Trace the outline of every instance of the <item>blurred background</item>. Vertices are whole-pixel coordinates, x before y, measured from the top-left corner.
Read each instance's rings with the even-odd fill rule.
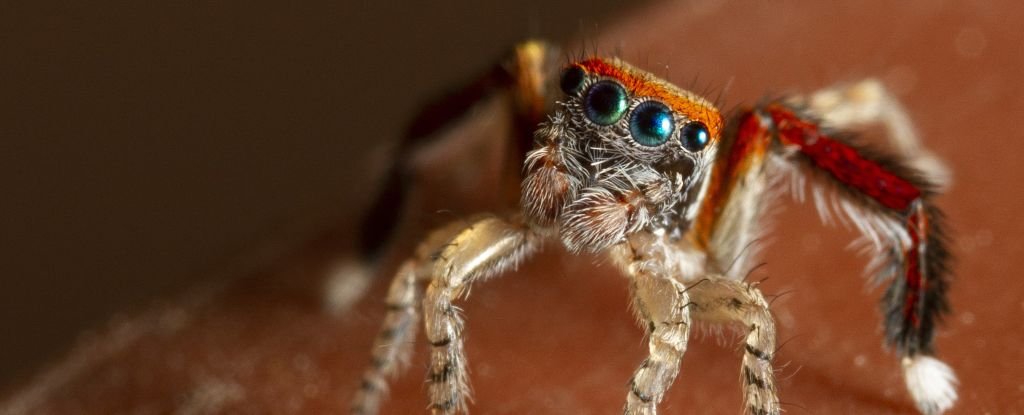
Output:
[[[8,386],[69,348],[79,332],[209,278],[240,272],[238,263],[265,262],[331,224],[355,221],[388,161],[388,150],[414,111],[423,101],[491,64],[516,42],[531,36],[562,40],[582,30],[596,31],[603,16],[625,9],[625,2],[613,1],[426,2],[320,1],[289,4],[269,2],[84,2],[46,1],[0,3],[0,288],[0,385]]]

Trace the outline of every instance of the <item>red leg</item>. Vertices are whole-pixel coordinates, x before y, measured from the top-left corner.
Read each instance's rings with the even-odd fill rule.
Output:
[[[949,271],[947,267],[948,257],[941,228],[941,214],[930,202],[930,185],[898,160],[867,156],[871,152],[822,133],[818,125],[797,115],[793,110],[779,105],[770,105],[763,110],[770,118],[779,142],[784,148],[797,149],[797,157],[809,168],[821,172],[824,180],[830,180],[840,191],[840,195],[859,205],[865,214],[884,215],[898,221],[907,236],[896,235],[888,270],[898,274],[886,294],[883,306],[886,317],[887,341],[906,356],[931,353],[934,327],[941,315],[948,311],[946,292]]]
[[[942,227],[942,214],[931,203],[931,185],[903,159],[886,156],[825,133],[816,122],[781,104],[773,104],[743,112],[733,119],[726,131],[701,211],[689,234],[691,241],[709,252],[709,268],[738,279],[747,269],[759,233],[765,231],[760,219],[775,194],[776,179],[789,176],[796,180],[794,189],[801,198],[805,183],[810,185],[823,218],[835,214],[846,223],[851,222],[872,241],[879,254],[874,262],[880,268],[880,278],[893,279],[882,301],[887,340],[904,358],[905,379],[919,409],[926,414],[939,413],[951,407],[956,398],[955,377],[949,367],[932,357],[935,326],[948,310],[946,291],[949,277],[948,258]]]
[[[846,215],[876,241],[889,244],[889,264],[883,267],[886,277],[897,274],[884,299],[887,340],[905,356],[932,352],[933,329],[938,319],[948,308],[945,296],[948,274],[946,267],[948,260],[941,228],[941,213],[931,205],[929,185],[913,171],[895,158],[890,159],[823,133],[816,123],[800,116],[789,108],[776,103],[756,110],[741,113],[730,127],[730,134],[723,143],[702,212],[694,226],[694,240],[711,251],[720,271],[730,273],[743,272],[743,263],[758,232],[758,223],[767,197],[772,195],[771,182],[781,169],[795,169],[795,173],[810,179],[812,186],[834,190]],[[829,209],[832,204],[819,202],[819,209]]]

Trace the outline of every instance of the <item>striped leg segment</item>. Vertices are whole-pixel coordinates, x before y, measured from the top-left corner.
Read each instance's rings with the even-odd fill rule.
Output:
[[[905,377],[916,404],[923,413],[941,413],[956,401],[955,377],[947,366],[931,357],[935,327],[948,309],[946,294],[949,277],[948,260],[941,213],[931,202],[935,188],[922,172],[911,167],[911,157],[889,156],[824,132],[818,122],[786,105],[776,103],[739,114],[730,127],[702,211],[692,231],[692,239],[707,248],[711,255],[709,267],[734,279],[747,268],[752,255],[750,247],[764,229],[759,223],[767,202],[775,195],[776,179],[790,178],[795,198],[802,200],[807,186],[823,220],[835,219],[854,226],[863,233],[874,253],[872,265],[879,270],[879,280],[892,280],[882,302],[887,341],[904,357]],[[923,382],[923,372],[936,373],[938,381]]]
[[[776,348],[776,337],[775,324],[765,299],[758,289],[744,282],[720,277],[711,277],[690,287],[688,291],[692,302],[691,313],[695,320],[717,323],[741,323],[746,330],[741,376],[744,387],[744,413],[748,415],[760,415],[779,414],[781,410],[777,394],[771,362]]]
[[[370,415],[378,413],[381,401],[387,390],[387,379],[397,375],[404,369],[411,353],[415,338],[420,306],[423,296],[423,283],[430,281],[434,258],[466,225],[462,223],[454,222],[430,233],[418,246],[413,256],[402,264],[391,284],[386,299],[387,309],[384,322],[374,343],[371,364],[365,371],[351,409],[353,414]]]
[[[428,337],[434,340],[443,336],[435,335],[439,326],[457,326],[461,333],[461,323],[450,304],[451,299],[472,280],[494,274],[512,265],[537,243],[522,227],[514,226],[496,218],[487,218],[468,226],[463,222],[455,222],[434,231],[419,245],[413,257],[403,263],[392,282],[387,295],[387,311],[384,323],[374,343],[371,365],[365,370],[361,384],[353,402],[352,414],[371,415],[379,412],[381,401],[387,390],[387,379],[396,375],[405,368],[412,350],[421,303],[425,311]],[[454,293],[449,291],[447,305],[437,305],[439,292],[445,292],[439,284],[450,288],[454,282],[459,287]],[[429,378],[433,383],[443,383],[452,379],[442,371],[431,371]],[[460,341],[456,350],[450,351],[460,359],[448,359],[464,366]],[[425,299],[422,286],[432,278],[434,282]],[[442,306],[445,312],[440,317],[435,310]],[[435,349],[447,345],[432,341]],[[463,382],[458,384],[466,389],[465,376],[461,371]]]
[[[888,341],[907,356],[932,352],[933,330],[938,318],[948,309],[945,294],[948,280],[947,257],[941,223],[941,214],[930,202],[930,187],[927,182],[915,178],[915,173],[895,160],[882,160],[865,156],[866,151],[823,134],[817,125],[798,116],[793,110],[780,106],[768,106],[766,110],[783,146],[796,149],[800,160],[810,169],[835,186],[840,197],[851,201],[842,208],[862,230],[873,235],[890,254],[884,277],[896,276],[886,295],[885,308]]]
[[[652,250],[643,241],[633,240],[619,247],[617,262],[632,279],[631,288],[633,300],[632,306],[640,323],[648,332],[649,355],[636,370],[630,381],[624,413],[628,415],[657,414],[657,405],[662,401],[665,393],[679,373],[681,360],[686,350],[690,328],[689,298],[684,285],[667,275],[664,258],[659,255],[649,256]]]
[[[418,260],[408,260],[402,266],[389,288],[387,299],[387,312],[383,326],[374,342],[371,366],[365,370],[362,382],[355,398],[352,410],[352,414],[378,414],[381,400],[386,392],[387,378],[397,375],[408,362],[413,344],[418,317],[417,308],[418,302],[422,296],[422,290],[418,287],[416,271]]]
[[[888,218],[896,225],[894,230],[878,232],[883,241],[876,240],[876,246],[887,253],[887,263],[882,263],[882,278],[894,277],[882,303],[885,318],[887,341],[904,356],[905,379],[920,411],[929,414],[940,413],[950,408],[956,400],[955,376],[950,368],[932,357],[935,325],[949,309],[946,294],[949,279],[948,256],[942,222],[942,214],[931,202],[931,185],[897,160],[869,159],[862,150],[821,133],[817,125],[799,117],[793,110],[780,106],[771,106],[767,108],[780,140],[784,145],[796,148],[803,159],[838,185],[838,190],[863,208],[850,214],[856,224],[861,214]],[[921,376],[921,372],[929,372],[935,376]]]
[[[467,402],[470,392],[466,367],[467,363],[463,346],[463,321],[453,302],[466,292],[471,283],[497,274],[516,265],[519,261],[538,247],[538,238],[518,221],[510,222],[494,217],[479,220],[459,233],[442,250],[433,268],[433,279],[426,292],[423,304],[426,335],[431,347],[427,381],[431,412],[435,414],[467,413]]]

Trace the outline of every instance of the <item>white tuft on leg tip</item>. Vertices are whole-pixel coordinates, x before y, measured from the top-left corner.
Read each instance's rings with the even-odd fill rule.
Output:
[[[903,358],[904,375],[908,389],[913,398],[918,409],[922,413],[928,415],[937,415],[951,408],[957,399],[956,385],[958,381],[952,369],[940,360],[930,356],[919,355],[914,357]]]

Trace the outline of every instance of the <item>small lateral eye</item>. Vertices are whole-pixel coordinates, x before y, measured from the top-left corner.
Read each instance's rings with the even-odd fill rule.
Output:
[[[633,111],[630,120],[630,131],[633,138],[636,142],[642,145],[651,147],[658,146],[668,141],[675,129],[675,123],[670,109],[662,103],[655,101],[645,101],[636,107]]]
[[[622,119],[628,109],[628,100],[626,90],[619,84],[612,81],[601,81],[592,85],[588,90],[584,99],[584,112],[588,119],[598,125],[605,126],[613,124]]]
[[[586,73],[579,65],[572,65],[563,70],[560,80],[560,87],[564,93],[570,96],[577,96],[581,90],[584,84]]]
[[[681,130],[681,141],[684,148],[691,152],[697,152],[705,148],[710,140],[710,134],[705,124],[699,121],[692,121],[683,126]]]

